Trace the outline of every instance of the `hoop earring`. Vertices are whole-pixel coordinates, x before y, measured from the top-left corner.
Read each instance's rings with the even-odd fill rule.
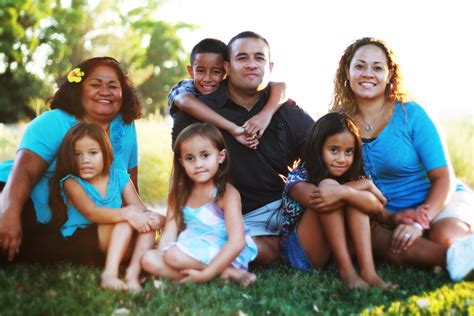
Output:
[[[347,88],[348,88],[349,85],[350,87],[350,82],[347,78],[344,82],[344,87]]]

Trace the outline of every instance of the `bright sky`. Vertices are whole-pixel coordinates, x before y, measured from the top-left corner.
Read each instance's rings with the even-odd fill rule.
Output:
[[[289,1],[273,0],[237,0],[233,1],[205,0],[170,0],[160,8],[158,18],[172,22],[182,21],[199,25],[198,31],[180,33],[186,49],[190,51],[195,43],[206,37],[218,38],[226,43],[235,35],[242,31],[251,30],[263,35],[270,42],[272,58],[275,64],[272,76],[273,81],[284,81],[288,84],[290,97],[311,114],[315,116],[326,113],[330,102],[333,86],[332,82],[341,53],[353,40],[366,36],[378,37],[384,40],[392,47],[400,62],[406,85],[417,101],[436,117],[465,115],[473,121],[474,116],[472,92],[474,88],[473,44],[474,32],[474,20],[472,16],[471,1],[453,0],[449,1],[383,0],[338,0],[316,1],[293,0]]]

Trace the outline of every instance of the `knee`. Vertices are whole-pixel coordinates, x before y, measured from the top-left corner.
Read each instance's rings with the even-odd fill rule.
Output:
[[[140,261],[141,266],[143,270],[154,275],[159,275],[164,266],[163,257],[161,253],[157,250],[150,250],[145,252]]]
[[[463,238],[469,234],[469,227],[464,223],[458,220],[454,219],[446,218],[432,225],[429,234],[429,239],[437,243],[448,247],[453,244],[456,239]]]
[[[339,185],[339,184],[336,180],[332,179],[323,179],[318,185],[318,187],[323,187]]]
[[[186,265],[182,254],[177,247],[178,246],[173,246],[168,250],[167,250],[163,257],[164,263],[165,264],[176,269],[180,269],[185,267]]]

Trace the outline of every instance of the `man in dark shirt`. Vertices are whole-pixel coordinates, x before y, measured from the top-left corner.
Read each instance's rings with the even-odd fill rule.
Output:
[[[279,246],[279,237],[280,219],[279,212],[284,183],[281,177],[287,175],[289,166],[302,155],[306,136],[313,122],[312,118],[290,100],[276,112],[267,129],[260,139],[256,150],[250,149],[238,143],[232,135],[223,132],[231,162],[232,182],[240,192],[242,200],[242,211],[245,224],[257,244],[259,252],[256,262],[264,264],[278,263],[280,257]],[[224,64],[228,77],[216,92],[198,98],[225,118],[240,126],[263,108],[270,94],[268,79],[273,63],[270,62],[270,51],[268,43],[264,38],[254,32],[242,32],[231,39],[228,45],[229,61]],[[180,110],[175,117],[172,136],[174,141],[181,130],[197,120]]]

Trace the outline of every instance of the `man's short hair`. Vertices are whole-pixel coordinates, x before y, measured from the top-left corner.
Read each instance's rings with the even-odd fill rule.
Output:
[[[267,46],[270,52],[270,46],[267,40],[262,36],[252,31],[244,31],[236,35],[228,42],[227,47],[227,60],[230,60],[230,54],[232,45],[236,40],[244,38],[253,38],[262,40]]]

